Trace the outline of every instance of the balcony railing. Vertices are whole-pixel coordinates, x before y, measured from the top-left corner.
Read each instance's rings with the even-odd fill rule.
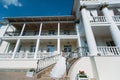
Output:
[[[19,52],[17,53],[16,53],[14,58],[34,58],[34,52],[25,53],[23,52]]]
[[[20,32],[6,32],[4,36],[8,36],[6,37],[11,36],[9,37],[14,36],[20,36]],[[38,36],[38,32],[25,32],[21,35],[24,36]],[[56,31],[54,34],[51,34],[47,32],[43,32],[42,31],[41,36],[53,36],[58,35]],[[76,35],[78,34],[74,31],[70,31],[69,33],[60,32],[60,35]]]
[[[12,58],[12,55],[14,54],[10,53],[0,53],[0,58]]]
[[[20,32],[6,32],[4,36],[19,36],[20,34]]]
[[[98,53],[94,56],[120,56],[120,47],[114,46],[109,46],[111,47],[105,46],[99,46],[97,47],[97,51]],[[32,59],[30,58],[34,59],[35,54],[36,56],[36,58],[39,59],[51,56],[57,54],[57,52],[51,53],[45,52],[47,53],[42,52],[38,52],[36,55],[35,52],[27,52],[29,53],[23,52],[17,52],[14,57],[16,59],[20,59],[18,58],[25,59]],[[89,49],[88,47],[80,47],[76,49],[76,51],[75,49],[73,53],[69,52],[65,53],[65,57],[73,58],[77,58],[81,56],[91,56],[91,52],[90,54]],[[13,55],[12,51],[11,53],[0,53],[0,59],[9,59],[7,58],[11,59]]]
[[[96,16],[98,17],[93,17],[93,20],[89,21],[92,23],[108,23],[106,18],[103,16]]]
[[[98,17],[93,17],[93,19],[89,21],[92,23],[96,23],[99,24],[97,23],[104,24],[109,23],[106,18],[105,16],[96,16]],[[120,23],[120,16],[114,16],[112,17],[114,22],[119,23]]]
[[[97,47],[98,53],[98,55],[103,56],[116,56],[120,55],[120,47],[115,47],[117,46],[113,47],[102,46],[98,46],[100,47]]]
[[[113,20],[117,23],[119,22],[120,24],[120,16],[113,16]]]

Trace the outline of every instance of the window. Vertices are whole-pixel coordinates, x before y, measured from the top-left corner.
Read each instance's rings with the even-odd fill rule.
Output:
[[[32,45],[30,49],[30,52],[35,52],[36,46],[34,45]]]
[[[47,52],[54,52],[55,50],[55,49],[54,45],[47,45]]]
[[[64,30],[64,35],[70,35],[70,30]]]
[[[49,33],[47,34],[51,35],[55,35],[55,30],[49,30]]]
[[[106,41],[106,45],[109,46],[115,46],[114,42],[112,41]]]
[[[71,52],[72,50],[72,46],[70,45],[64,45],[64,52]]]

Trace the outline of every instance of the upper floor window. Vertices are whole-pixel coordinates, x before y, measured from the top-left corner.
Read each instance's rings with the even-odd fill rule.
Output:
[[[32,45],[30,49],[30,52],[35,52],[36,46],[34,45]]]
[[[48,34],[51,35],[55,35],[55,30],[49,30]]]
[[[112,41],[106,41],[106,45],[109,46],[115,46],[114,42]]]
[[[55,46],[53,45],[47,45],[47,52],[54,52],[55,50]]]
[[[64,35],[70,35],[70,30],[64,30]]]
[[[72,52],[72,46],[70,45],[64,45],[64,52]]]

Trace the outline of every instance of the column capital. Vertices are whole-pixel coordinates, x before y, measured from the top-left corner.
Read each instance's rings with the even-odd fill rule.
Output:
[[[102,3],[102,4],[98,6],[99,10],[102,10],[103,8],[108,7],[108,4],[106,3]]]
[[[82,5],[82,7],[81,5],[79,10],[81,11],[82,9],[88,7],[86,5]]]

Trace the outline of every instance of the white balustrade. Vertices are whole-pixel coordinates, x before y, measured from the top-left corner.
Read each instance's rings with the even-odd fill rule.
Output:
[[[113,16],[114,23],[115,22],[119,23],[118,22],[120,23],[120,16]]]
[[[12,58],[12,55],[14,54],[10,53],[0,53],[0,58]]]
[[[59,54],[55,55],[53,55],[48,57],[44,57],[44,58],[38,60],[37,65],[37,72],[38,72],[43,69],[55,63],[56,63],[57,59],[58,61]]]
[[[99,55],[103,56],[101,55],[106,56],[112,55],[110,56],[116,56],[120,55],[120,47],[114,46],[116,47],[112,46],[111,47],[105,46],[98,46],[97,48],[98,52],[98,56]]]
[[[93,20],[90,20],[91,23],[108,23],[106,18],[103,16],[96,16],[98,17],[93,17]]]
[[[92,23],[108,23],[106,17],[102,16],[96,16],[98,17],[91,17],[94,19],[89,21]],[[120,23],[120,16],[114,16],[112,17],[114,21],[114,22],[119,23]]]

